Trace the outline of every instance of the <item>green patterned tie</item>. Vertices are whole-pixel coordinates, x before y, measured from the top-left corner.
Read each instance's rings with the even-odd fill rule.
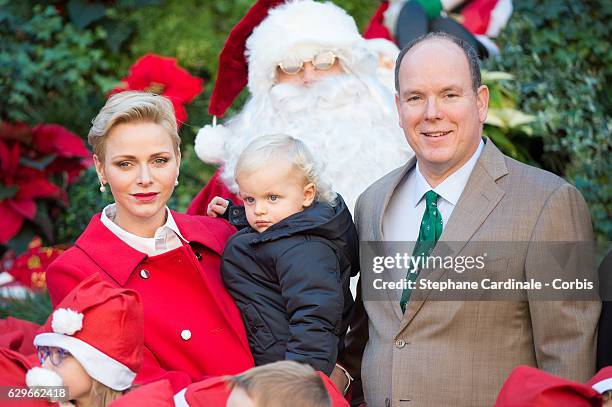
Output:
[[[412,255],[413,258],[418,258],[420,262],[425,261],[425,257],[429,255],[442,234],[443,224],[441,215],[437,207],[437,202],[439,195],[432,190],[425,193],[426,203],[426,207],[423,215],[419,233]],[[406,306],[410,298],[411,290],[407,288],[403,290],[400,305],[403,313],[405,313]],[[418,274],[418,266],[415,271],[409,269],[406,278],[409,281],[415,282]]]

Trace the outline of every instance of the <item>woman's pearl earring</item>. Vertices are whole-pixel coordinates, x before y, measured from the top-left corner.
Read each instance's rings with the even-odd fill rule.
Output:
[[[178,178],[177,180],[176,178],[174,185],[174,186],[178,186],[179,184]]]
[[[106,192],[106,188],[104,184],[101,183],[101,184],[99,189],[101,193],[102,193]]]

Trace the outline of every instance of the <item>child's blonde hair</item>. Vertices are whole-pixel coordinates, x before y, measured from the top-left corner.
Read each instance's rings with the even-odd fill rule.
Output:
[[[310,151],[302,141],[288,135],[282,134],[274,134],[255,138],[245,149],[240,155],[236,164],[234,176],[237,180],[241,173],[249,173],[256,170],[278,158],[286,159],[296,168],[302,172],[307,182],[315,184],[317,192],[315,200],[320,202],[327,203],[333,206],[335,205],[337,194],[333,191],[331,181],[324,175],[324,166],[318,161],[314,157]]]
[[[180,144],[181,140],[178,131],[174,109],[171,102],[166,97],[146,92],[134,91],[124,91],[110,97],[93,121],[88,136],[88,141],[100,161],[104,162],[104,152],[106,137],[115,126],[125,123],[149,122],[161,125],[171,137],[175,154],[180,155]]]
[[[106,407],[112,402],[122,396],[126,391],[121,391],[115,390],[107,386],[92,378],[92,386],[90,392],[90,398],[96,406],[102,407]]]
[[[237,387],[245,391],[248,396],[252,399],[257,407],[263,406],[268,407],[285,407],[289,405],[293,407],[331,407],[331,400],[323,381],[312,367],[292,361],[281,361],[253,368],[239,375],[228,378],[232,389]]]

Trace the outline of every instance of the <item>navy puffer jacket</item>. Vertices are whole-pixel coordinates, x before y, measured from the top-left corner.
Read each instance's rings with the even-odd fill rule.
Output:
[[[222,259],[222,275],[225,284],[241,312],[256,365],[261,365],[280,360],[293,360],[308,364],[329,375],[333,369],[338,353],[342,348],[353,306],[353,299],[349,289],[349,278],[357,274],[359,268],[357,232],[350,213],[342,198],[338,196],[336,207],[317,202],[303,211],[295,214],[259,233],[247,226],[228,239]],[[244,208],[230,207],[234,218]]]

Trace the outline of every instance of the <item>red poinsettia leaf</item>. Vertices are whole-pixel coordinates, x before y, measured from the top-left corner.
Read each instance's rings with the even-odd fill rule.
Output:
[[[16,200],[29,200],[37,198],[55,198],[59,196],[61,189],[50,182],[43,175],[42,177],[32,178],[26,182],[22,181],[18,181],[19,190],[16,197]]]
[[[12,146],[0,139],[0,169],[2,172],[0,176],[7,181],[12,179],[16,173],[17,169],[19,165],[19,161],[21,152],[21,147],[19,143],[14,143]]]
[[[45,154],[55,154],[62,157],[85,157],[91,154],[80,137],[62,126],[55,124],[42,124],[37,126],[33,130],[33,143],[38,150]]]
[[[203,80],[200,78],[192,76],[185,70],[185,75],[180,74],[175,76],[173,81],[169,83],[164,93],[166,96],[177,99],[184,103],[190,103],[196,96],[202,92],[203,88]]]
[[[63,173],[68,176],[68,185],[75,181],[79,176],[82,171],[88,168],[93,165],[93,161],[91,157],[80,159],[76,159],[56,158],[45,170],[46,174],[54,174]]]
[[[35,217],[37,209],[36,204],[34,200],[8,200],[4,202],[6,202],[8,206],[23,217],[29,220],[33,220]]]
[[[143,90],[165,95],[182,103],[189,103],[202,91],[203,85],[203,79],[191,75],[188,71],[179,66],[174,58],[163,57],[153,54],[147,54],[141,58],[131,67],[129,76],[124,79],[128,84],[129,89],[138,90]]]
[[[23,216],[8,205],[7,201],[2,201],[0,204],[0,219],[2,219],[2,226],[0,229],[0,244],[5,244],[18,233],[22,226],[24,220]]]

